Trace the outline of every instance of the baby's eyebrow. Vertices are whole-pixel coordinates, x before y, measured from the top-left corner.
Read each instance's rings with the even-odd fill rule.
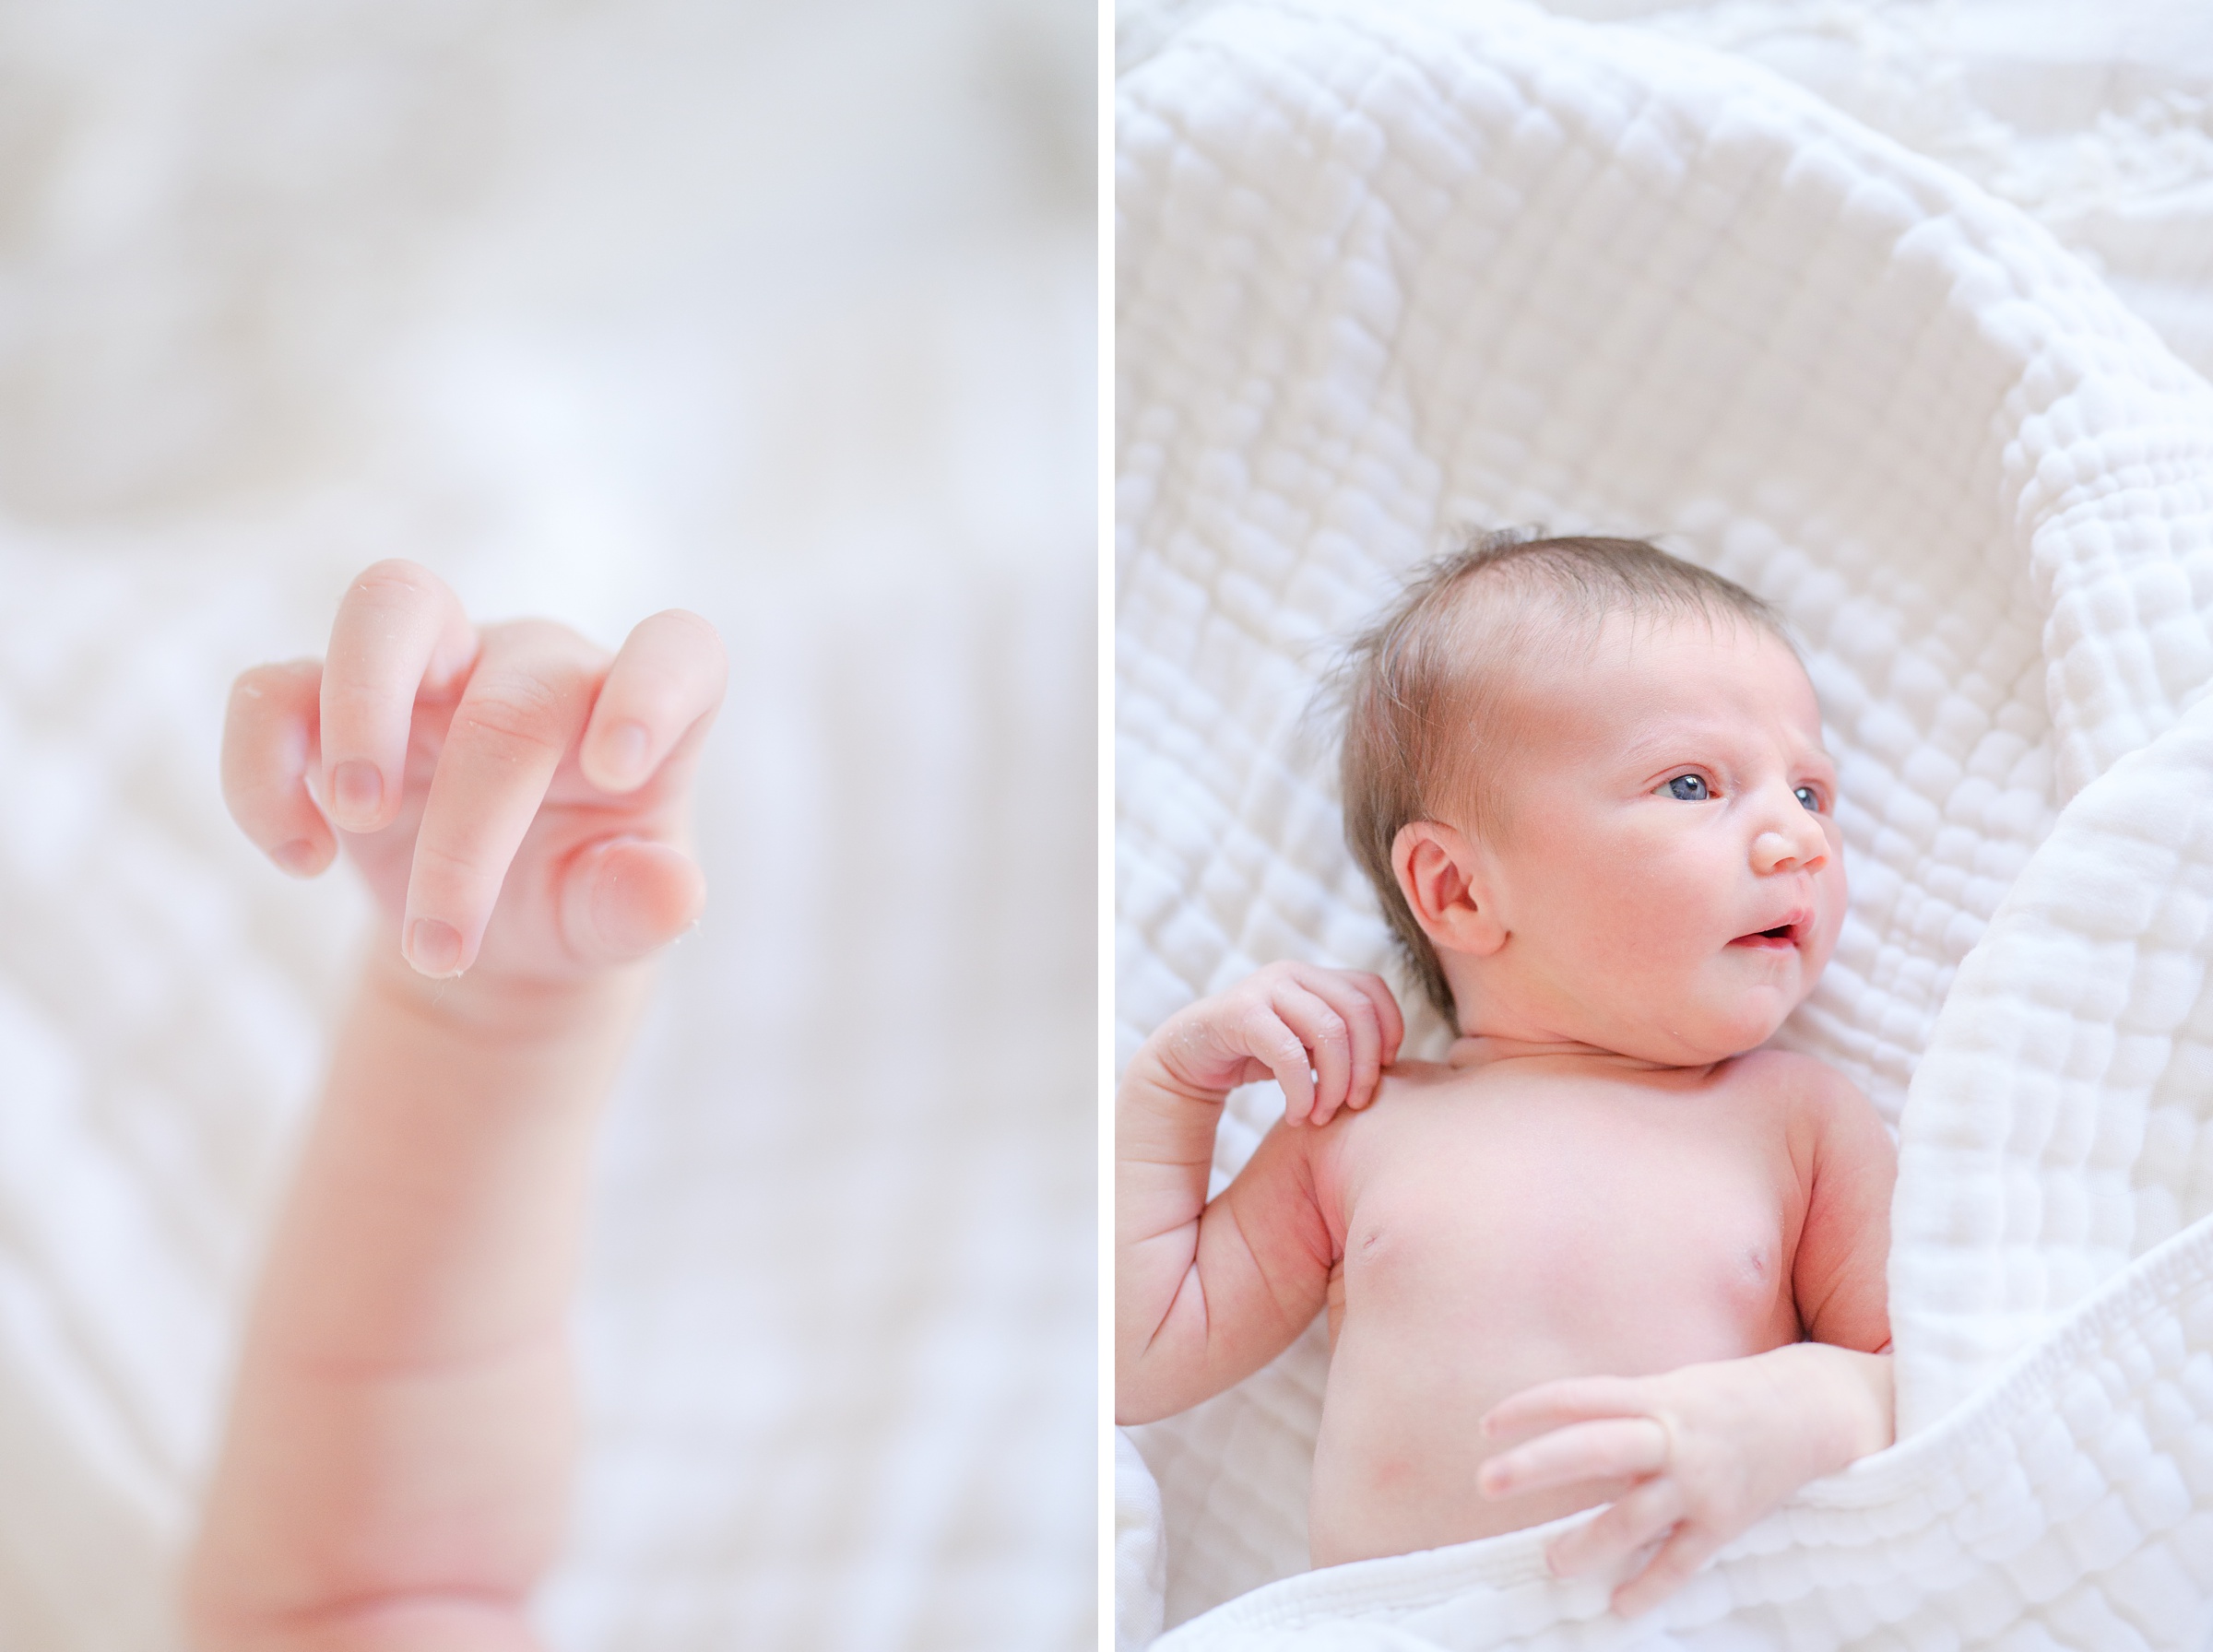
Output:
[[[1717,745],[1730,726],[1720,723],[1686,723],[1678,721],[1649,726],[1618,749],[1624,761],[1696,761],[1698,750]]]
[[[1728,755],[1727,748],[1732,738],[1743,730],[1741,725],[1726,719],[1675,720],[1646,726],[1617,749],[1620,761],[1627,765],[1651,765],[1656,770],[1670,763],[1694,763]],[[1832,779],[1836,763],[1824,746],[1815,741],[1796,755],[1794,761],[1815,763]]]

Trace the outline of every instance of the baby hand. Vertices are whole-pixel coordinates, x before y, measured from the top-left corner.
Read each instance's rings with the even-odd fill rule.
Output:
[[[1403,1033],[1402,1016],[1388,985],[1373,974],[1334,970],[1296,962],[1279,962],[1266,967],[1229,991],[1194,1003],[1162,1025],[1152,1041],[1170,1079],[1188,1090],[1216,1097],[1241,1084],[1275,1077],[1286,1096],[1285,1123],[1324,1125],[1342,1107],[1364,1109],[1377,1093],[1381,1069],[1395,1060]]]
[[[1526,1389],[1494,1407],[1481,1423],[1485,1438],[1526,1442],[1489,1458],[1478,1472],[1478,1488],[1492,1499],[1578,1483],[1633,1480],[1636,1483],[1593,1520],[1554,1540],[1546,1554],[1553,1572],[1563,1576],[1622,1563],[1649,1545],[1660,1544],[1646,1564],[1614,1591],[1612,1608],[1624,1618],[1649,1611],[1679,1587],[1720,1548],[1776,1508],[1802,1485],[1892,1443],[1889,1359],[1806,1341],[1744,1359],[1692,1365],[1650,1378],[1570,1378]]]
[[[317,876],[342,847],[356,861],[414,970],[440,978],[474,967],[518,981],[562,981],[645,956],[686,929],[704,904],[704,879],[688,854],[688,795],[699,749],[722,696],[727,667],[714,630],[696,616],[674,609],[642,620],[615,655],[553,622],[528,620],[475,629],[443,582],[419,566],[396,560],[373,565],[351,584],[334,622],[328,660],[260,666],[243,674],[231,691],[221,766],[227,805],[245,833],[288,872]]]

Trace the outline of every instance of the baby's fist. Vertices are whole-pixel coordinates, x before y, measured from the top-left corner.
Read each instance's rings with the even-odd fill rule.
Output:
[[[342,845],[357,861],[417,971],[450,976],[480,962],[520,977],[560,977],[644,956],[689,926],[704,902],[704,881],[688,851],[687,795],[701,742],[721,700],[727,664],[711,626],[675,609],[643,620],[614,656],[563,627],[538,620],[474,628],[444,584],[414,563],[379,562],[353,582],[335,620],[328,659],[254,667],[237,679],[222,748],[225,798],[242,829],[281,867],[300,877],[319,874]]]

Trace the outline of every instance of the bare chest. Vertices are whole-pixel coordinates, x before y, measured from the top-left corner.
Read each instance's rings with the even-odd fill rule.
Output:
[[[1421,1333],[1574,1350],[1625,1375],[1745,1351],[1796,1335],[1789,1273],[1804,1202],[1782,1134],[1722,1105],[1669,1106],[1569,1097],[1552,1106],[1413,1106],[1370,1136],[1344,1184],[1342,1234],[1345,1316],[1421,1328]]]

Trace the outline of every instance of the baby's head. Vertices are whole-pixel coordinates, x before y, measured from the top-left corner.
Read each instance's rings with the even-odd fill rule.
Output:
[[[1426,994],[1463,1032],[1587,1044],[1667,1065],[1696,1065],[1757,1045],[1811,991],[1837,940],[1845,897],[1833,767],[1823,750],[1815,694],[1774,611],[1742,587],[1638,540],[1490,537],[1426,567],[1349,653],[1340,679],[1346,716],[1342,764],[1347,834]]]

